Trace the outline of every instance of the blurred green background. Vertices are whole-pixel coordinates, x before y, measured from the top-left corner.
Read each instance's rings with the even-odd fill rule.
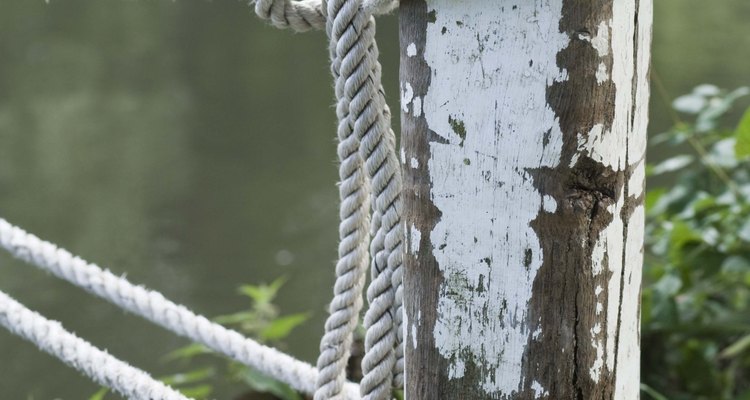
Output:
[[[337,238],[337,171],[335,152],[335,118],[324,33],[296,34],[275,29],[256,19],[245,1],[161,0],[5,0],[0,3],[0,216],[93,261],[207,315],[227,314],[247,307],[247,299],[237,296],[235,288],[242,283],[269,282],[282,275],[289,277],[276,302],[285,312],[311,312],[311,318],[286,340],[288,352],[313,363],[332,287]],[[653,71],[669,99],[652,96],[651,132],[662,132],[672,124],[667,112],[670,99],[705,81],[727,89],[750,84],[750,3],[746,0],[655,0]],[[0,258],[0,289],[112,353],[159,376],[175,371],[157,357],[187,342],[2,254]],[[96,385],[12,335],[0,331],[0,390],[2,399],[83,399],[97,390]],[[398,45],[396,16],[379,18],[379,40],[386,89],[393,109],[397,107]],[[227,399],[242,390],[230,385],[217,388],[213,396]],[[653,150],[649,160],[657,161],[666,156]]]

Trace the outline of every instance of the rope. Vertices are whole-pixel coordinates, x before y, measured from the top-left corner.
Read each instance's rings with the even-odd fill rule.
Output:
[[[326,28],[325,8],[321,0],[255,0],[255,12],[260,18],[270,21],[273,26],[283,29],[288,28],[298,32],[305,32],[311,30],[321,30]],[[366,13],[376,15],[380,15],[389,13],[398,7],[398,0],[365,0],[362,6]]]
[[[126,280],[72,255],[67,251],[28,233],[0,218],[0,246],[15,257],[38,267],[112,303],[181,336],[186,337],[232,359],[252,367],[269,376],[288,384],[293,388],[307,394],[314,394],[318,372],[310,365],[295,359],[290,356],[256,342],[194,313],[185,307],[172,302],[159,293],[133,284]],[[346,383],[343,392],[346,399],[359,399],[357,384]]]
[[[35,344],[42,350],[56,357],[66,364],[90,377],[98,383],[114,390],[129,399],[142,400],[188,400],[188,398],[159,381],[153,379],[146,373],[110,355],[64,329],[58,322],[49,320],[19,303],[0,290],[0,324],[11,332]]]
[[[362,293],[366,277],[367,263],[368,214],[369,202],[363,170],[363,161],[359,154],[360,138],[355,133],[349,117],[349,102],[343,95],[345,82],[338,77],[336,65],[341,61],[332,57],[332,70],[335,77],[335,91],[337,99],[336,111],[339,122],[337,135],[339,140],[338,150],[340,183],[339,188],[341,201],[339,235],[340,233],[339,258],[336,268],[336,281],[334,287],[334,297],[330,305],[330,314],[325,325],[325,332],[321,340],[320,349],[317,365],[319,373],[314,400],[325,400],[339,396],[346,377],[346,367],[351,351],[353,333],[359,323],[359,314],[363,306]]]
[[[400,218],[402,177],[395,147],[395,136],[391,128],[390,116],[381,82],[381,69],[375,37],[375,22],[372,15],[392,11],[398,4],[392,0],[330,0],[325,8],[317,1],[256,0],[256,14],[278,27],[304,31],[314,28],[319,29],[325,24],[330,43],[331,66],[337,103],[340,173],[341,220],[340,229],[339,261],[336,268],[337,279],[318,361],[320,373],[315,399],[322,400],[336,397],[340,392],[351,347],[352,333],[357,324],[361,301],[360,295],[364,278],[362,263],[367,261],[367,254],[362,254],[362,245],[366,239],[364,227],[367,220],[364,193],[369,192],[372,211],[370,254],[371,258],[371,283],[367,291],[369,306],[363,321],[367,330],[365,340],[366,353],[362,363],[364,377],[360,385],[361,396],[368,399],[385,399],[390,397],[391,387],[403,387],[403,326],[402,257],[403,229]],[[366,183],[361,176],[362,162],[369,178]],[[359,145],[359,157],[354,153]]]
[[[375,22],[367,7],[354,0],[330,0],[327,9],[329,24],[327,30],[329,35],[333,72],[336,79],[336,93],[339,103],[349,104],[348,124],[353,127],[355,135],[361,138],[359,152],[370,180],[373,208],[370,253],[373,257],[371,268],[371,283],[367,291],[369,306],[363,323],[367,329],[365,344],[366,351],[362,364],[364,376],[360,385],[360,392],[364,399],[385,399],[390,398],[395,362],[396,333],[399,329],[392,316],[396,314],[395,291],[392,272],[400,266],[401,237],[403,230],[400,226],[400,202],[401,182],[400,169],[395,149],[395,136],[390,128],[390,112],[385,104],[381,79],[381,70],[375,38]],[[402,380],[402,375],[396,369],[395,375]]]
[[[377,59],[378,49],[373,37],[371,48],[374,62],[371,82],[377,82],[377,87],[373,84],[370,90],[374,89],[372,104],[377,108],[379,129],[371,129],[363,141],[360,151],[367,159],[368,173],[371,177],[375,202],[374,212],[382,218],[377,246],[371,245],[371,254],[377,254],[373,266],[373,282],[368,290],[374,293],[367,296],[374,299],[380,296],[386,296],[387,301],[380,313],[373,313],[373,318],[384,323],[383,318],[393,318],[383,328],[392,327],[395,341],[395,353],[393,386],[399,388],[403,386],[403,367],[402,294],[403,228],[401,220],[401,204],[402,178],[400,164],[396,155],[395,135],[391,127],[391,113],[385,101],[384,90],[381,84],[381,66]],[[381,273],[387,262],[388,273]],[[384,277],[375,276],[376,272]]]

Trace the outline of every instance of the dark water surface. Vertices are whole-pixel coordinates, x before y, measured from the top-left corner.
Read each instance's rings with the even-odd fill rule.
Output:
[[[289,338],[289,352],[313,362],[332,286],[337,237],[337,199],[333,104],[324,33],[299,34],[279,31],[257,20],[243,1],[90,0],[7,0],[0,2],[0,216],[91,260],[209,316],[245,309],[248,302],[234,291],[239,284],[267,282],[283,275],[289,278],[278,302],[284,312],[312,312],[312,319]],[[656,0],[654,69],[672,97],[699,83],[710,82],[729,88],[750,84],[750,4],[745,0]],[[116,355],[159,376],[181,370],[179,365],[162,363],[159,357],[187,342],[0,253],[0,289]],[[0,330],[0,399],[86,399],[98,387],[21,340]],[[394,16],[380,19],[379,32],[386,88],[393,108],[397,109],[397,22]],[[658,97],[654,97],[652,130],[656,131],[670,124]],[[215,392],[217,398],[230,399],[239,388],[224,387]]]

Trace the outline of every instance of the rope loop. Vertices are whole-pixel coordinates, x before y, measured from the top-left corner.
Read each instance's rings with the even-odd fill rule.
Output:
[[[327,9],[325,0],[255,0],[255,13],[261,19],[269,21],[275,27],[282,29],[290,29],[296,32],[305,32],[311,30],[322,30],[326,28],[326,19]],[[398,7],[398,0],[362,0],[360,6],[367,15],[382,15],[390,13]]]

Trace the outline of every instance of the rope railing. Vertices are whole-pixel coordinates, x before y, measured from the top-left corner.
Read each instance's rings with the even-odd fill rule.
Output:
[[[109,388],[130,399],[141,400],[188,400],[188,398],[163,383],[153,379],[145,372],[132,366],[97,348],[86,341],[67,331],[58,322],[47,319],[22,305],[0,290],[0,324],[11,332],[37,345],[41,350],[54,356],[66,364],[88,376],[98,383]]]
[[[318,372],[315,368],[284,353],[256,342],[236,332],[194,313],[184,306],[175,303],[165,298],[162,294],[131,283],[127,280],[84,260],[9,223],[0,218],[0,246],[15,257],[48,272],[122,308],[148,320],[176,334],[188,338],[232,359],[288,384],[293,388],[307,394],[314,394]],[[345,385],[345,399],[359,399],[357,384],[350,383]]]

